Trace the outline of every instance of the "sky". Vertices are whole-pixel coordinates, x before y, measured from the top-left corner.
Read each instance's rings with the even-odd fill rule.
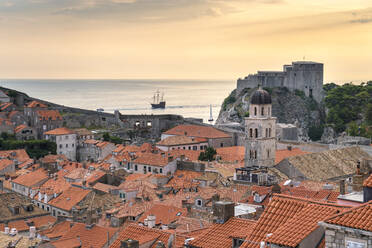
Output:
[[[372,80],[372,0],[366,0],[112,0],[0,0],[0,78],[67,78],[82,79],[87,78],[188,79],[235,79],[260,70],[281,70],[283,64],[301,60],[308,60],[325,63],[325,82],[343,82]]]

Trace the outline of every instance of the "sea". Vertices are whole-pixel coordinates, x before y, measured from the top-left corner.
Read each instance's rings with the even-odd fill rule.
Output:
[[[106,112],[112,113],[117,109],[123,114],[177,114],[186,117],[200,118],[207,123],[210,116],[210,106],[212,106],[212,116],[215,121],[217,118],[223,101],[236,86],[236,80],[137,80],[131,80],[127,79],[119,80],[93,80],[86,79],[82,80],[62,79],[1,79],[0,84],[1,86],[17,90],[25,93],[30,96],[70,107],[74,107],[92,110],[102,109]],[[164,93],[164,98],[166,102],[166,109],[152,109],[150,104],[153,100],[154,93],[158,90]]]

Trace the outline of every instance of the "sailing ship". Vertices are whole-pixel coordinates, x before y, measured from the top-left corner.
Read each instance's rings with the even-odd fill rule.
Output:
[[[166,103],[164,99],[164,93],[160,93],[160,92],[161,91],[157,90],[154,95],[153,98],[153,102],[151,103],[151,107],[154,109],[160,109],[158,108],[164,109],[166,104]]]

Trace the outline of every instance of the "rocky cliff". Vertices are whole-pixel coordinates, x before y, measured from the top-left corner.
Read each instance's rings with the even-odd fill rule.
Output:
[[[310,130],[310,136],[321,136],[323,131],[323,125],[325,118],[325,109],[323,105],[308,97],[301,91],[296,91],[292,92],[282,86],[277,88],[264,88],[272,95],[272,115],[278,118],[277,123],[286,123],[295,124],[299,129],[299,135],[302,140],[308,140],[309,132]],[[244,117],[249,116],[248,110],[249,110],[250,97],[256,89],[245,88],[240,94],[237,94],[235,90],[227,97],[222,105],[216,124],[234,124],[243,128],[244,121]]]

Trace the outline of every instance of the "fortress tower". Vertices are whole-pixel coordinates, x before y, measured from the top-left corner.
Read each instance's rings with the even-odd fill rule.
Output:
[[[263,167],[267,167],[274,166],[275,161],[276,141],[276,118],[271,116],[272,106],[271,95],[260,87],[257,91],[255,91],[251,97],[249,112],[249,117],[245,118],[245,137],[246,141],[245,150],[245,167],[252,167],[256,166]]]
[[[308,61],[299,61],[291,63],[293,64],[289,65],[283,65],[283,71],[259,71],[255,74],[251,74],[242,79],[238,79],[237,84],[237,91],[238,95],[244,88],[254,88],[260,85],[264,87],[285,87],[292,91],[297,89],[303,91],[306,96],[314,98],[317,102],[321,102],[324,96],[323,91],[323,77],[324,65],[320,63]]]

